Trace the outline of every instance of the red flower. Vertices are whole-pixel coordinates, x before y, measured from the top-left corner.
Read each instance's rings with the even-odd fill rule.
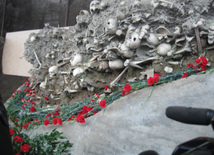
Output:
[[[49,101],[49,98],[45,96],[44,99],[47,101]]]
[[[52,121],[52,122],[55,126],[57,123],[57,118],[54,118]]]
[[[206,66],[208,64],[208,60],[203,56],[201,56],[200,59],[203,66]]]
[[[183,72],[183,74],[182,78],[188,77],[188,73]]]
[[[187,65],[187,67],[192,68],[194,68],[194,65],[190,63]]]
[[[42,122],[37,118],[33,119],[34,122],[35,120],[35,124],[38,122]]]
[[[24,98],[23,98],[22,97],[21,102],[24,102],[28,100]]]
[[[36,105],[36,103],[35,102],[31,102],[31,105]]]
[[[10,98],[14,97],[14,95],[10,95]]]
[[[201,58],[200,60],[199,58],[195,60],[196,64],[199,64],[201,60]]]
[[[100,102],[100,104],[101,108],[105,108],[106,106],[106,102],[103,98]]]
[[[25,125],[24,123],[22,127],[25,129],[28,127],[28,123],[25,123]]]
[[[46,116],[46,118],[47,118],[51,116],[52,115],[48,113]]]
[[[96,110],[92,112],[95,114],[99,112]]]
[[[159,78],[161,75],[156,73],[155,73],[153,77],[151,77],[147,80],[149,85],[152,86],[150,85],[154,85],[153,84],[158,82]]]
[[[23,80],[26,82],[29,82],[28,78],[27,78]]]
[[[105,90],[108,90],[110,88],[107,86],[105,86]]]
[[[61,125],[62,125],[62,119],[60,118],[58,118],[57,121],[58,124]]]
[[[53,116],[59,116],[60,114],[56,109],[55,112],[52,112]]]
[[[15,154],[18,155],[22,155],[20,154]]]
[[[91,107],[83,106],[82,109],[82,115],[86,114],[87,113],[93,109],[93,107]]]
[[[22,137],[16,136],[13,138],[14,141],[19,143],[23,142],[23,141]]]
[[[15,133],[14,129],[9,129],[10,133],[10,135],[13,135]]]
[[[96,93],[94,93],[94,96],[98,98],[99,98],[99,95]]]
[[[125,90],[122,90],[122,95],[124,96],[126,92]]]
[[[77,122],[81,123],[85,123],[85,120],[83,116],[81,115],[77,115],[76,120]]]
[[[72,117],[68,118],[68,121],[73,120],[74,120],[75,116],[70,116]]]
[[[153,77],[153,80],[156,84],[158,82],[159,78],[161,75],[156,73],[155,73]]]
[[[27,92],[32,91],[31,89],[27,88],[25,88],[24,92],[27,91]]]
[[[36,110],[36,109],[33,105],[30,109],[31,112],[35,112]]]
[[[205,68],[207,67],[202,65],[201,68],[200,72],[201,71],[206,71],[207,68]]]
[[[24,152],[29,152],[30,146],[27,144],[25,144],[21,146],[21,150]]]
[[[87,106],[83,106],[82,109],[82,113],[83,115],[87,113],[88,111],[88,110]]]
[[[28,93],[26,93],[25,96],[29,96],[32,95],[32,92]]]
[[[150,86],[153,85],[154,81],[152,77],[151,77],[147,80],[148,82],[148,83]]]
[[[50,123],[48,119],[47,118],[44,122],[45,127],[46,126],[50,124],[48,123]]]
[[[124,87],[124,91],[128,93],[132,90],[132,88],[130,84],[126,84]]]
[[[23,103],[22,108],[25,109],[25,106],[28,104],[24,104]]]

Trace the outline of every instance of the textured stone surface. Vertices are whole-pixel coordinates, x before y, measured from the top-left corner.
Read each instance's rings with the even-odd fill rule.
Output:
[[[187,140],[201,136],[206,136],[210,137],[214,135],[211,126],[201,126],[184,124],[168,119],[165,115],[165,109],[169,106],[175,105],[208,108],[213,108],[213,101],[214,91],[213,87],[214,79],[214,73],[208,73],[205,75],[200,75],[188,77],[187,79],[182,79],[158,86],[157,85],[148,101],[144,104],[143,108],[139,111],[141,103],[147,98],[152,89],[152,87],[147,88],[137,91],[118,100],[109,105],[106,109],[91,117],[86,119],[86,124],[70,123],[64,123],[63,126],[56,126],[50,125],[46,127],[41,127],[35,131],[40,133],[50,131],[57,127],[57,130],[64,132],[64,136],[68,137],[74,145],[71,151],[74,155],[122,155],[135,155],[145,150],[152,149],[157,151],[162,155],[169,155],[177,145]]]

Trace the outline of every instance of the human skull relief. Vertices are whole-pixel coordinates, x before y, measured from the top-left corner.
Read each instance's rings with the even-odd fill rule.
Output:
[[[117,30],[118,26],[118,22],[117,19],[111,19],[113,18],[109,19],[108,20],[105,27],[106,34],[115,34]]]
[[[127,44],[125,45],[131,49],[135,49],[140,45],[141,41],[139,38],[139,33],[134,32],[128,40],[126,40],[126,42]]]
[[[100,1],[96,0],[95,0],[91,2],[90,5],[90,10],[91,14],[93,14],[99,12],[101,10]]]

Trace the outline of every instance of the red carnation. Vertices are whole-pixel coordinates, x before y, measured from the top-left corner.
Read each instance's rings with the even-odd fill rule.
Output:
[[[22,137],[16,136],[13,138],[14,141],[19,143],[23,142],[23,141]]]
[[[68,121],[73,120],[74,120],[75,116],[70,116],[72,117],[68,118]]]
[[[157,83],[159,79],[159,77],[162,75],[158,74],[154,74],[153,79],[154,82]]]
[[[51,116],[52,115],[48,113],[46,116],[46,118],[47,118]]]
[[[96,93],[94,93],[94,96],[98,98],[99,98],[99,95]]]
[[[50,123],[48,119],[47,118],[44,122],[45,127],[46,126],[50,124],[48,123]]]
[[[193,68],[194,68],[194,65],[190,63],[186,65],[188,66],[186,67]]]
[[[60,114],[56,109],[55,112],[52,112],[53,116],[59,116]]]
[[[79,114],[78,116],[77,114],[76,121],[80,123],[85,123],[85,120],[83,116]]]
[[[207,59],[203,56],[201,56],[200,59],[203,66],[206,66],[208,63]]]
[[[9,129],[10,133],[10,135],[13,135],[15,133],[14,129]]]
[[[105,108],[106,106],[106,102],[103,98],[100,102],[100,106],[101,108]]]
[[[26,123],[22,125],[23,129],[26,129],[28,127],[28,123]]]
[[[44,99],[47,101],[49,101],[49,98],[45,96]]]
[[[183,72],[183,74],[182,78],[188,77],[188,73]]]
[[[52,122],[55,126],[57,123],[57,118],[54,118],[52,121]]]
[[[36,110],[36,109],[33,105],[30,109],[31,112],[35,112]]]
[[[107,86],[105,86],[105,90],[108,90],[110,88]]]
[[[61,125],[62,125],[62,119],[60,118],[58,118],[57,121],[58,124]]]
[[[132,90],[132,88],[130,84],[126,84],[124,87],[124,91],[128,93]]]
[[[28,104],[24,104],[23,103],[22,108],[25,109],[25,106]]]
[[[29,152],[30,146],[27,144],[25,144],[21,146],[21,150],[24,152]]]
[[[92,112],[95,114],[99,112],[96,110]]]
[[[31,102],[31,105],[36,105],[36,103],[35,102]]]
[[[124,96],[126,92],[125,90],[122,90],[122,95]]]
[[[148,82],[148,83],[150,86],[153,85],[154,81],[152,77],[151,77],[147,80]]]

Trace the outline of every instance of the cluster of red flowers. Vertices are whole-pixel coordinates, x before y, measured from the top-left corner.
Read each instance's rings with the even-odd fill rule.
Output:
[[[201,57],[195,60],[195,61],[197,65],[195,67],[193,64],[189,63],[187,66],[187,67],[197,69],[200,71],[206,71],[207,68],[206,67],[208,63],[207,57],[206,59],[204,56],[201,56]]]
[[[13,139],[14,141],[18,143],[22,143],[23,141],[22,137],[18,136],[15,136]]]
[[[16,90],[16,92],[15,90],[11,96],[10,94],[10,98],[14,98],[13,97],[21,92],[21,90]]]
[[[25,85],[29,87],[30,87],[30,82],[27,78],[23,80],[26,82],[24,83],[22,84]]]
[[[129,93],[132,89],[131,85],[130,84],[126,84],[124,87],[123,91],[122,89],[122,93],[123,97],[126,93]]]
[[[195,60],[196,66],[192,65],[194,64],[189,63],[187,66],[187,67],[195,69],[198,69],[196,70],[200,72],[201,71],[206,71],[207,68],[206,67],[208,63],[208,60],[203,56],[201,56],[201,57]],[[183,71],[183,75],[181,77],[183,78],[188,77],[188,73],[184,72]]]
[[[188,77],[188,73],[184,72],[183,73],[182,78]]]
[[[62,119],[60,118],[54,118],[52,121],[52,122],[55,126],[58,122],[59,125],[62,125]]]
[[[30,146],[27,144],[25,144],[21,146],[21,150],[24,152],[29,152]]]
[[[10,133],[10,135],[13,135],[15,133],[14,129],[9,129]]]
[[[102,99],[100,102],[100,106],[101,108],[105,108],[106,107],[106,103],[105,99]]]
[[[158,82],[159,78],[161,75],[156,73],[155,73],[153,77],[149,77],[148,81],[147,79],[149,85],[152,86],[153,84]]]
[[[84,116],[83,116],[80,114],[78,114],[76,118],[76,121],[79,123],[85,123],[85,121]]]
[[[47,118],[52,116],[53,117],[52,124],[56,125],[57,124],[62,125],[62,119],[60,118],[55,118],[60,115],[59,111],[61,110],[58,108],[58,104],[56,107],[57,107],[53,113],[52,111],[52,115],[48,113],[45,117],[46,117],[46,121],[45,119],[44,124],[46,126],[50,124],[49,118],[48,120]]]

